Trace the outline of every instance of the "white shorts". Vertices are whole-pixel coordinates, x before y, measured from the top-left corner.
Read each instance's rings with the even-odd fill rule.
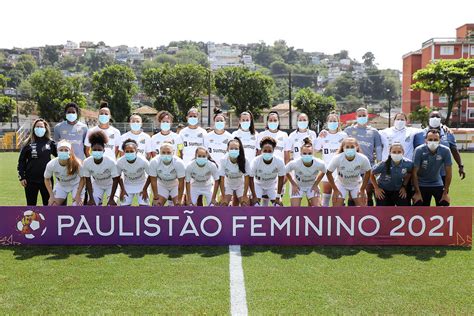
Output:
[[[241,198],[243,196],[244,188],[242,183],[242,186],[236,187],[238,188],[225,186],[225,195],[233,195],[234,191],[238,198]]]
[[[266,188],[264,188],[255,183],[254,188],[255,186],[255,190],[256,198],[261,199],[265,194],[270,200],[274,200],[276,199],[277,189],[273,186]]]
[[[76,203],[74,199],[77,193],[77,190],[79,186],[79,183],[71,187],[65,187],[58,183],[54,186],[53,192],[54,196],[54,198],[59,199],[67,199],[68,194],[71,193],[71,194],[73,201],[73,205],[77,204]],[[81,193],[81,198],[83,199],[85,194],[85,190],[84,189]]]
[[[312,187],[300,187],[299,192],[296,193],[298,194],[293,194],[293,192],[291,189],[291,194],[290,198],[302,198],[306,195],[307,198],[310,199],[316,197],[320,197],[320,193],[313,190]]]
[[[122,201],[121,201],[120,205],[124,206],[128,206],[131,205],[134,197],[137,196],[138,204],[141,206],[148,206],[150,205],[148,197],[147,199],[143,199],[140,193],[128,193],[128,191],[127,190],[127,195],[124,196],[124,200]]]
[[[210,204],[212,199],[212,194],[213,186],[201,187],[193,187],[191,184],[191,200],[192,204],[196,205],[199,197],[201,195],[206,198],[206,199],[205,203],[203,198],[203,205],[206,206]]]
[[[346,188],[341,184],[336,181],[335,183],[343,198],[345,199],[349,197],[350,197],[353,199],[357,198],[360,190],[360,187],[355,188],[351,189]],[[339,197],[337,198],[341,198],[342,197]]]
[[[170,198],[168,197],[174,198],[178,196],[178,186],[169,187],[161,185],[158,182],[158,195],[163,197],[166,199]]]
[[[96,204],[97,205],[101,206],[102,204],[104,194],[105,194],[107,199],[109,199],[111,193],[112,187],[113,186],[110,186],[106,188],[99,186],[98,186],[93,183],[92,182],[93,192],[93,197]],[[115,201],[119,200],[117,194],[119,194],[119,187],[117,187],[116,194],[114,198]]]

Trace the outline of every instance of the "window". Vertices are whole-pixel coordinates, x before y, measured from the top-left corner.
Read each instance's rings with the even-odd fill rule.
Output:
[[[474,119],[474,109],[470,109],[468,110],[469,114],[469,118],[471,119]]]
[[[474,56],[474,45],[471,45],[470,49],[470,53],[471,57]]]
[[[474,87],[474,77],[472,77],[471,80],[470,87]]]
[[[448,99],[447,101],[447,96],[445,95],[441,96],[439,96],[439,103],[447,103]]]
[[[469,95],[469,103],[473,103],[474,105],[474,94],[470,94],[472,95]]]
[[[454,46],[440,46],[440,55],[454,55]]]

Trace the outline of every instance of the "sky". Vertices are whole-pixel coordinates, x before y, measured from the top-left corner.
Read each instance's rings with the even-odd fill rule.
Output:
[[[350,57],[359,60],[366,51],[373,51],[380,68],[402,69],[402,54],[421,48],[422,42],[434,37],[454,37],[456,28],[467,23],[474,23],[474,0],[449,1],[403,0],[396,1],[372,0],[335,1],[297,0],[286,1],[242,0],[237,1],[219,0],[167,0],[135,0],[131,1],[117,0],[83,0],[79,1],[37,0],[15,0],[3,5],[2,24],[0,39],[0,48],[25,47],[64,44],[67,40],[78,41],[102,41],[111,46],[120,45],[154,47],[167,44],[175,40],[187,40],[222,43],[252,43],[263,41],[271,43],[282,38],[291,46],[309,51],[318,51],[332,54],[344,49],[349,51]]]

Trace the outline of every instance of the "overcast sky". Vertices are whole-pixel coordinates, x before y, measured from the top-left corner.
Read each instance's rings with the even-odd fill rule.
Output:
[[[84,40],[97,42],[102,40],[109,45],[121,45],[155,47],[176,40],[211,41],[219,43],[250,43],[262,40],[269,43],[282,38],[291,46],[309,51],[335,53],[343,49],[348,50],[351,57],[360,60],[365,51],[373,51],[380,67],[401,69],[401,58],[404,53],[420,48],[422,42],[433,37],[455,37],[455,28],[466,23],[474,23],[474,0],[448,1],[422,1],[412,0],[382,1],[357,0],[337,1],[295,0],[285,1],[241,0],[237,1],[215,0],[170,0],[166,1],[150,0],[97,0],[65,1],[43,0],[15,0],[2,4],[2,29],[0,40],[0,48],[42,46],[49,44],[62,44],[69,40],[77,42]]]

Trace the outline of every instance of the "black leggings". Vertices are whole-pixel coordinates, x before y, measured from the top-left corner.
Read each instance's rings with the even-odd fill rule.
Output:
[[[432,197],[435,199],[436,206],[449,206],[449,203],[445,201],[441,201],[441,200],[443,193],[444,187],[442,186],[438,186],[440,187],[420,187],[420,190],[423,201],[422,202],[418,202],[414,205],[417,206],[430,206]]]
[[[410,200],[410,198],[408,194],[405,198],[401,198],[399,195],[399,191],[392,191],[384,190],[384,195],[385,195],[384,199],[378,200],[380,199],[376,199],[376,205],[379,206],[409,206],[411,205]]]
[[[41,194],[42,201],[44,206],[48,205],[49,197],[50,197],[47,189],[44,183],[37,183],[29,182],[27,179],[27,185],[25,188],[25,194],[27,202],[27,205],[32,206],[36,206],[37,204],[38,193],[40,192]]]

